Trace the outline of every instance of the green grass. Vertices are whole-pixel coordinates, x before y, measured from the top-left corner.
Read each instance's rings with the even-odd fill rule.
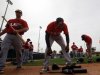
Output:
[[[39,59],[41,60],[36,60],[32,62],[29,62],[22,65],[26,66],[41,66],[43,63],[43,59]]]
[[[51,64],[55,63],[61,65],[65,64],[65,62],[64,58],[54,58],[56,59],[51,59],[50,61],[50,65]],[[30,62],[26,64],[23,65],[28,66],[39,66],[43,65],[43,59],[39,60],[37,60],[33,62]],[[94,56],[92,57],[95,63],[96,63],[96,59],[99,58],[100,58],[100,56]],[[88,61],[87,57],[84,57],[84,63],[86,63],[87,65]],[[74,57],[73,62],[76,62],[77,59],[75,58]]]
[[[51,64],[55,63],[60,65],[65,64],[65,62],[64,58],[54,58],[56,59],[52,59],[50,60]]]
[[[22,65],[25,66],[42,66],[43,64],[44,59],[39,59],[41,60],[34,60],[33,62],[29,62],[25,64]],[[54,59],[50,59],[50,64],[56,63],[57,64],[61,65],[65,64],[65,62],[64,58],[56,58]],[[96,64],[96,59],[99,58],[100,58],[100,56],[95,56],[94,54],[93,59]],[[84,63],[88,63],[88,61],[87,57],[84,57]],[[73,62],[76,62],[77,59],[75,58],[74,57]],[[11,65],[11,64],[10,63],[10,65]]]
[[[43,65],[43,59],[39,59],[41,60],[36,60],[32,62],[27,62],[29,63],[24,64],[24,66],[39,66]],[[51,59],[50,62],[51,64],[55,63],[61,65],[65,63],[64,59],[62,58],[54,58],[56,59]]]

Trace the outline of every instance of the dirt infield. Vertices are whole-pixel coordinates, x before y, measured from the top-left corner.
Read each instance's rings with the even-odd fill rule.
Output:
[[[23,68],[21,69],[16,69],[16,67],[14,66],[6,66],[5,69],[5,73],[4,74],[0,74],[1,75],[40,75],[39,70],[40,72],[41,66],[23,66]],[[92,63],[90,64],[81,64],[82,67],[87,69],[88,73],[78,74],[79,73],[73,75],[100,75],[100,63]],[[46,73],[44,74],[41,75],[71,75],[69,74],[55,73]]]

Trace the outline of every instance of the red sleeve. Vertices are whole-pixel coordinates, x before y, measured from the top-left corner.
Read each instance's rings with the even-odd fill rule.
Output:
[[[29,28],[27,22],[25,21],[23,21],[23,26]]]
[[[13,30],[10,26],[13,21],[13,19],[10,19],[7,23],[5,27],[6,27],[7,34],[9,32],[10,32],[14,31]]]
[[[9,27],[10,22],[11,24],[12,19],[8,21],[5,27]]]
[[[51,22],[47,27],[46,31],[49,33],[53,31],[54,22]]]

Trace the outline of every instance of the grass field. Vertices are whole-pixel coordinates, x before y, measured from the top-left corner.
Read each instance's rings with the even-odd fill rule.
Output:
[[[39,66],[43,65],[43,59],[39,59],[41,60],[34,60],[33,62],[29,62],[23,65],[28,66]],[[65,64],[65,62],[64,58],[53,58],[55,59],[50,59],[51,64],[55,63],[61,65]],[[99,58],[100,58],[100,56],[95,56],[95,55],[91,58],[93,58],[94,63],[96,63],[96,59]],[[88,63],[88,60],[85,56],[84,59],[84,63]],[[74,57],[73,62],[76,62],[76,58],[75,59]]]
[[[41,59],[39,60],[34,60],[33,62],[29,62],[23,65],[28,66],[39,66],[43,65],[43,61],[45,60]],[[61,65],[65,63],[64,59],[62,58],[56,58],[54,59],[50,59],[50,62],[51,64],[54,63]]]

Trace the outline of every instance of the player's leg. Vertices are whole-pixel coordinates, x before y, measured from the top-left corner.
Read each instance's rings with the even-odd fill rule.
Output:
[[[92,55],[91,44],[87,44],[88,54],[88,62],[92,63],[93,62]]]
[[[47,72],[49,68],[49,61],[51,56],[47,54],[48,48],[46,48],[45,53],[45,57],[42,70],[39,72],[42,73]],[[50,46],[52,46],[52,45],[54,41],[55,40],[51,37],[49,38],[50,42]]]
[[[15,36],[13,39],[13,45],[16,51],[16,58],[17,64],[17,68],[21,68],[22,64],[22,43],[19,38]]]
[[[30,59],[32,63],[33,60],[33,51],[29,51]]]
[[[4,69],[5,64],[7,57],[9,48],[11,45],[11,40],[9,38],[11,37],[8,35],[6,35],[3,41],[2,41],[0,54],[0,73],[1,73],[5,72],[3,71]]]
[[[92,44],[86,44],[88,52],[88,58],[91,58],[92,56],[91,45]]]
[[[65,46],[66,47],[63,39],[61,35],[59,35],[59,36],[55,38],[55,41],[61,46],[62,52],[64,56],[64,57],[66,60],[66,62],[71,63],[72,61],[68,51],[66,54]]]

